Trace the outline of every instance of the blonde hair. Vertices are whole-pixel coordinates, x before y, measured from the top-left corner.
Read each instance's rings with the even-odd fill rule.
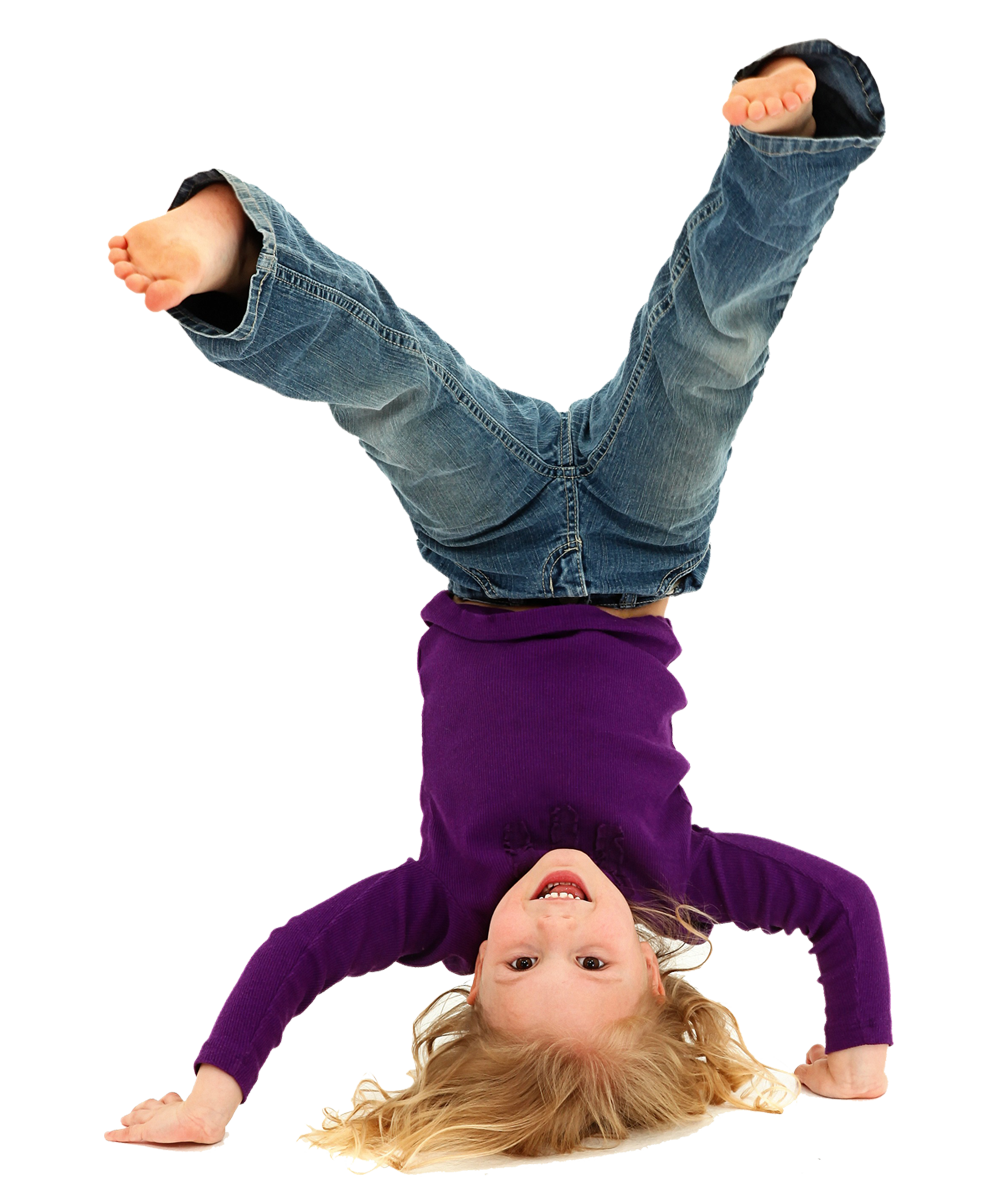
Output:
[[[697,1120],[714,1104],[780,1115],[790,1089],[748,1050],[732,1011],[700,994],[681,975],[704,964],[713,948],[703,927],[714,919],[692,906],[678,903],[661,890],[641,904],[628,901],[638,934],[655,951],[666,993],[663,1000],[648,993],[637,1013],[602,1027],[585,1044],[569,1040],[520,1040],[489,1025],[478,1002],[467,1004],[468,987],[455,987],[439,995],[414,1021],[412,1086],[396,1092],[385,1091],[375,1079],[361,1080],[353,1096],[353,1108],[344,1116],[325,1107],[323,1126],[298,1137],[330,1152],[405,1171],[446,1160],[497,1155],[531,1157],[613,1145],[635,1131],[660,1130]],[[672,970],[672,961],[692,944],[708,940],[708,955],[698,966]],[[438,1006],[455,994],[461,998],[448,1008]],[[795,1085],[791,1102],[801,1086],[791,1073]]]

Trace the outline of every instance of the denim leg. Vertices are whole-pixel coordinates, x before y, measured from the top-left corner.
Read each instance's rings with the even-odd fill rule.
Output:
[[[196,295],[170,311],[209,361],[287,396],[327,402],[338,424],[352,434],[391,482],[414,527],[422,556],[450,579],[451,590],[468,597],[543,597],[540,575],[564,522],[561,470],[562,417],[550,404],[503,389],[474,369],[422,321],[396,305],[378,278],[317,242],[293,216],[260,189],[222,170],[211,170],[191,176],[181,185],[170,210],[213,182],[229,182],[263,241],[245,308],[220,294]]]
[[[637,594],[639,603],[700,588],[709,563],[709,530],[735,434],[769,358],[769,339],[781,318],[797,280],[850,172],[874,153],[885,132],[884,113],[876,83],[863,61],[824,40],[784,46],[740,71],[734,81],[754,74],[776,56],[801,56],[817,76],[815,139],[767,136],[731,127],[725,155],[706,195],[687,220],[669,260],[657,276],[633,326],[628,356],[615,377],[600,392],[571,406],[583,557],[590,592],[613,588]]]

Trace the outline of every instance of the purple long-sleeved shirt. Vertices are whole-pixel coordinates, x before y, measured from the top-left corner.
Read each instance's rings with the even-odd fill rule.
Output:
[[[691,823],[691,808],[680,783],[690,766],[672,744],[672,716],[687,702],[669,667],[681,651],[669,620],[656,616],[620,618],[583,603],[514,611],[457,603],[442,591],[421,612],[427,628],[417,649],[423,708],[422,843],[419,858],[362,880],[276,929],[251,958],[195,1062],[216,1065],[236,1079],[246,1097],[289,1021],[338,980],[385,968],[394,962],[420,967],[439,962],[457,975],[471,974],[494,909],[507,890],[549,849],[571,846],[588,854],[630,900],[657,885],[721,921],[767,932],[800,930],[811,940],[826,1000],[826,1052],[866,1044],[891,1044],[888,970],[878,908],[865,882],[832,863],[786,845],[749,835],[719,834]]]

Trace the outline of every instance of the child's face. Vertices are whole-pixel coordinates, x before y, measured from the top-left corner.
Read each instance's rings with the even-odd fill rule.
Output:
[[[479,997],[487,1019],[496,1027],[525,1038],[549,1035],[586,1037],[595,1027],[634,1013],[648,993],[664,994],[656,957],[650,946],[638,938],[631,912],[621,892],[583,851],[568,849],[551,850],[505,894],[492,915],[488,938],[480,947],[469,1003]],[[586,891],[587,900],[538,899],[553,872],[571,872]],[[586,957],[601,961],[586,963]]]

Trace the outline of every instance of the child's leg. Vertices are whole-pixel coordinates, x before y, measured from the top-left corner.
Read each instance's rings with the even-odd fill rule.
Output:
[[[499,388],[419,319],[397,306],[382,284],[367,271],[317,242],[279,203],[231,174],[212,170],[185,180],[167,215],[138,225],[110,242],[116,273],[154,309],[168,308],[208,360],[288,396],[327,402],[337,422],[355,437],[391,482],[415,529],[421,554],[450,579],[450,588],[459,595],[517,600],[575,591],[542,589],[541,576],[554,539],[561,540],[564,501],[559,469],[563,416],[547,403]]]
[[[746,124],[747,105],[735,93],[724,109],[731,124],[728,149],[705,198],[694,211],[635,322],[628,357],[612,381],[588,400],[576,402],[570,411],[577,476],[580,528],[589,588],[641,592],[640,602],[699,588],[709,563],[709,528],[734,437],[768,359],[768,343],[848,173],[873,153],[884,133],[883,110],[875,82],[863,62],[825,41],[787,46],[738,73],[736,92],[753,91],[745,80],[760,74],[769,58],[800,57],[818,79],[813,101],[814,139],[803,126],[796,135],[763,135]]]

